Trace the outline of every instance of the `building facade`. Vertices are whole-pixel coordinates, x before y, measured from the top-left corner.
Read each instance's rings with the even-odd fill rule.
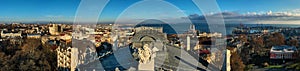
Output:
[[[292,46],[283,45],[281,46],[273,46],[270,51],[270,59],[294,59],[298,58],[299,55],[296,47]]]
[[[76,67],[78,63],[77,64],[78,58],[78,49],[76,48],[69,47],[65,48],[63,47],[59,47],[56,49],[57,53],[57,62],[58,70],[69,71],[75,71]]]

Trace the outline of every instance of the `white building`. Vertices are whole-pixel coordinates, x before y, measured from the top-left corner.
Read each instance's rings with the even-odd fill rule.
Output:
[[[154,30],[159,32],[163,32],[163,27],[149,27],[141,26],[143,27],[139,27],[135,28],[135,32],[138,32],[142,30]]]
[[[209,33],[203,32],[205,33],[200,33],[198,37],[222,37],[222,33],[215,33],[217,32],[213,33]]]
[[[189,51],[190,49],[190,36],[187,36],[187,45],[186,43],[187,47],[186,50]]]
[[[37,34],[27,34],[27,38],[41,38],[41,35]]]
[[[76,48],[69,47],[65,48],[63,47],[59,47],[55,50],[57,50],[57,62],[59,69],[57,70],[68,71],[75,71],[76,67],[78,63],[77,64],[78,58],[78,49]]]
[[[21,37],[21,32],[15,32],[17,33],[12,32],[8,33],[4,33],[3,29],[1,32],[1,37]]]
[[[292,46],[289,46],[283,45],[281,46],[273,46],[270,51],[270,59],[296,59],[299,55],[296,47]]]

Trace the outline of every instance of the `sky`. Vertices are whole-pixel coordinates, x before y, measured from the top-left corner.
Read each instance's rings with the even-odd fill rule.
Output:
[[[130,21],[142,20],[147,19],[163,19],[174,20],[174,23],[178,22],[182,19],[188,19],[194,22],[205,22],[205,19],[203,19],[204,15],[213,16],[217,14],[222,14],[226,22],[233,23],[243,22],[248,23],[256,23],[279,24],[296,24],[300,23],[300,0],[216,0],[217,4],[221,12],[215,12],[207,13],[203,14],[196,5],[192,1],[188,0],[161,0],[157,1],[149,0],[110,0],[105,6],[98,18],[98,22],[108,23],[118,21],[130,23]],[[75,18],[81,17],[77,13],[79,9],[81,1],[82,2],[86,0],[24,0],[0,0],[0,23],[23,22],[47,22],[51,21],[56,22],[73,22]],[[101,4],[106,4],[104,3],[98,3]]]

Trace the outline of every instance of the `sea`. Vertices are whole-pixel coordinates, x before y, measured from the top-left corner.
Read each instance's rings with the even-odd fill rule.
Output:
[[[163,32],[169,34],[181,34],[186,32],[191,28],[191,24],[143,24],[139,25],[139,24],[135,26],[137,27],[141,26],[158,27],[163,27]],[[223,27],[226,32],[226,35],[232,34],[233,29],[237,27],[239,27],[243,25],[245,27],[270,27],[268,26],[277,27],[283,27],[296,28],[300,28],[300,24],[225,24],[225,26],[218,26],[215,28],[210,28],[213,29],[218,29]],[[192,25],[196,26],[195,27],[195,30],[197,30],[201,32],[210,32],[209,26],[208,24],[204,23],[197,23]],[[214,24],[210,25],[210,26],[214,26]]]

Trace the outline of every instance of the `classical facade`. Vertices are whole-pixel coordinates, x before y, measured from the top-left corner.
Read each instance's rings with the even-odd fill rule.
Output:
[[[139,61],[138,70],[149,70],[153,71],[155,66],[155,62],[154,58],[156,57],[156,52],[164,49],[165,48],[163,44],[163,43],[168,41],[165,33],[163,33],[162,27],[137,27],[136,29],[135,27],[135,32],[136,32],[131,40],[133,49],[137,49],[137,57]]]
[[[65,42],[61,42],[56,50],[57,54],[57,62],[59,70],[69,70],[73,71],[76,70],[78,65],[82,64],[86,64],[91,61],[97,59],[96,54],[92,43],[91,43],[86,40],[73,40],[73,41],[69,43]]]
[[[56,49],[57,53],[57,62],[58,70],[69,71],[75,71],[77,64],[78,55],[77,57],[78,54],[78,50],[77,48],[67,47],[59,47]]]
[[[133,46],[131,47],[137,48],[142,47],[146,44],[148,44],[150,46],[151,46],[150,44],[155,44],[152,42],[168,42],[167,37],[167,36],[164,32],[163,34],[162,28],[158,27],[137,27],[139,28],[135,28],[136,32],[132,38],[131,41],[133,44]]]

